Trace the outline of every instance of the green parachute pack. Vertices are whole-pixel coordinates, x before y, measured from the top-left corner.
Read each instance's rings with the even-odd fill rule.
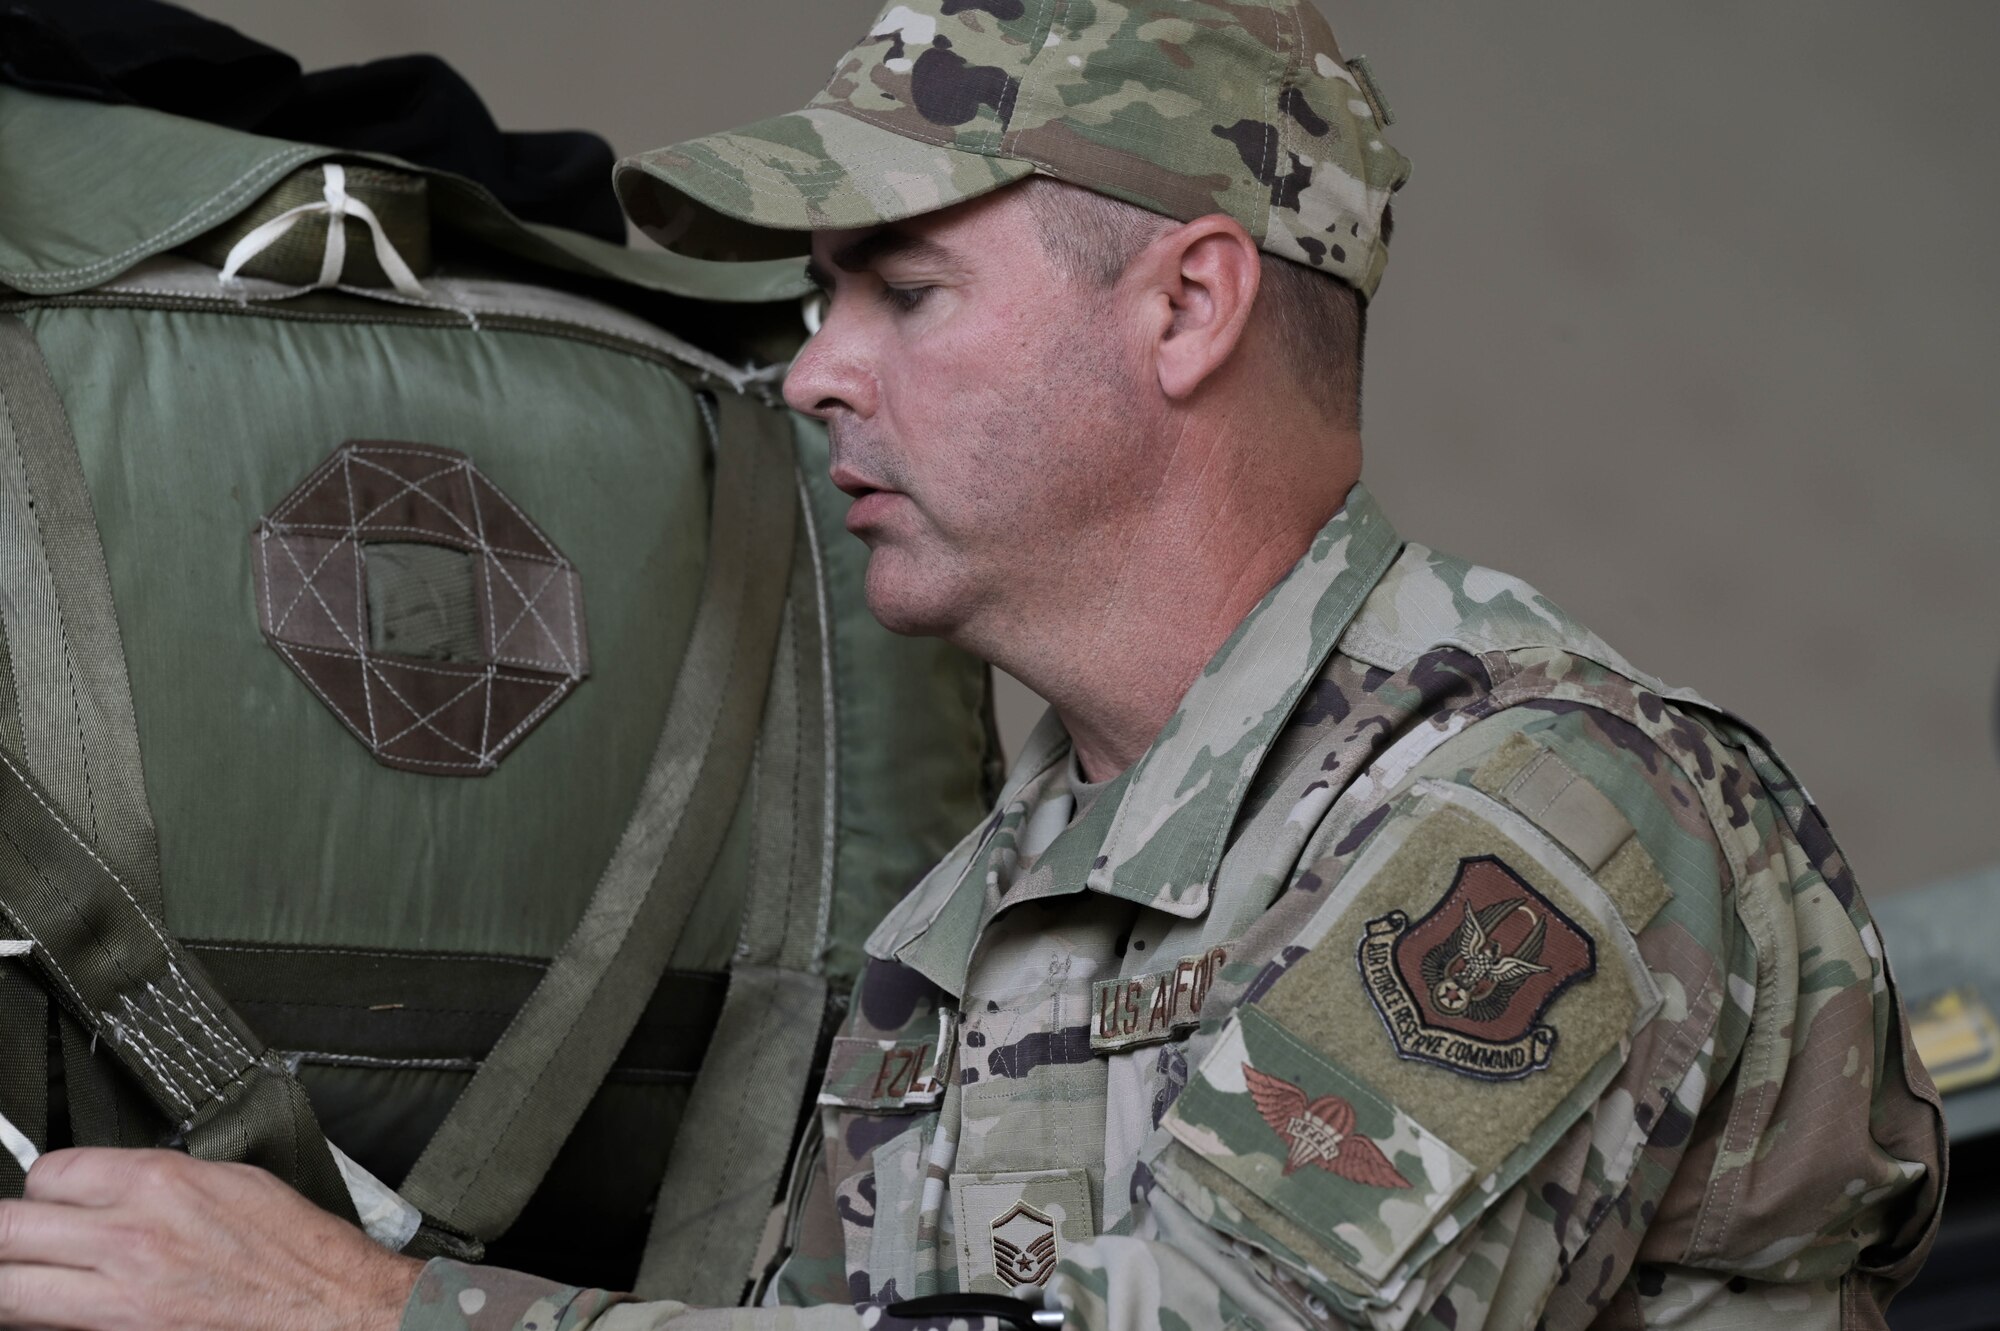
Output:
[[[935,642],[893,638],[865,613],[865,549],[845,533],[819,427],[782,410],[775,368],[801,337],[797,263],[713,266],[517,221],[476,184],[388,159],[272,140],[161,114],[0,88],[0,935],[0,1110],[36,1144],[180,1145],[200,1156],[259,1164],[403,1251],[470,1255],[572,1281],[726,1304],[740,1295],[797,1130],[822,1030],[849,987],[867,929],[985,808],[997,766],[984,668]]]

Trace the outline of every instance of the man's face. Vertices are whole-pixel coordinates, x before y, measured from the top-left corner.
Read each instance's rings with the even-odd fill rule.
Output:
[[[846,525],[870,547],[866,598],[875,615],[894,631],[944,635],[974,647],[1012,629],[1024,609],[1069,604],[1116,560],[1120,517],[1150,486],[1141,468],[1153,409],[1115,292],[1059,274],[1045,254],[1028,207],[1015,191],[1005,190],[956,208],[873,231],[824,232],[814,237],[814,273],[831,298],[823,325],[792,367],[784,390],[792,407],[828,422],[834,483],[854,498]]]

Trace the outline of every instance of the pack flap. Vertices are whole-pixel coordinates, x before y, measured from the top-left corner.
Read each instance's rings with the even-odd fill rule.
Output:
[[[463,178],[386,157],[266,138],[142,108],[55,98],[0,85],[0,282],[35,295],[61,295],[93,288],[239,214],[295,169],[328,158],[369,161],[424,176],[431,182],[434,225],[546,268],[687,298],[737,303],[787,300],[807,293],[802,260],[788,259],[754,263],[714,263],[664,251],[642,253],[560,228],[521,222],[486,190]]]

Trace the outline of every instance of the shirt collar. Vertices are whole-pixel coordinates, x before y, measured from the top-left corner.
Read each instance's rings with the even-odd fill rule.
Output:
[[[1243,800],[1266,754],[1357,611],[1396,557],[1403,543],[1369,492],[1357,483],[1340,511],[1319,530],[1306,554],[1251,612],[1212,658],[1158,738],[1136,764],[1101,854],[1085,885],[1089,888],[1185,918],[1200,916],[1208,907],[1210,886]]]
[[[1264,757],[1359,608],[1400,552],[1403,543],[1370,493],[1358,483],[1297,564],[1253,609],[1209,662],[1159,736],[1128,773],[1122,791],[1105,792],[1119,801],[1101,850],[1082,887],[1187,919],[1204,914],[1231,827]],[[968,957],[976,928],[983,885],[967,881],[986,840],[1024,790],[1070,754],[1070,738],[1051,709],[1036,726],[1013,765],[993,815],[970,834],[893,910],[867,942],[868,953],[941,973],[961,970],[942,961]],[[934,925],[950,937],[926,938]]]

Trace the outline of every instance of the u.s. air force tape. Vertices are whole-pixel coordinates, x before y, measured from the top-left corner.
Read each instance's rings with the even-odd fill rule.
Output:
[[[1203,1004],[1229,954],[1231,945],[1225,943],[1182,957],[1169,967],[1139,975],[1116,977],[1093,982],[1092,993],[1094,1017],[1090,1028],[1092,1053],[1114,1051],[1170,1039],[1177,1033],[1199,1026]]]

